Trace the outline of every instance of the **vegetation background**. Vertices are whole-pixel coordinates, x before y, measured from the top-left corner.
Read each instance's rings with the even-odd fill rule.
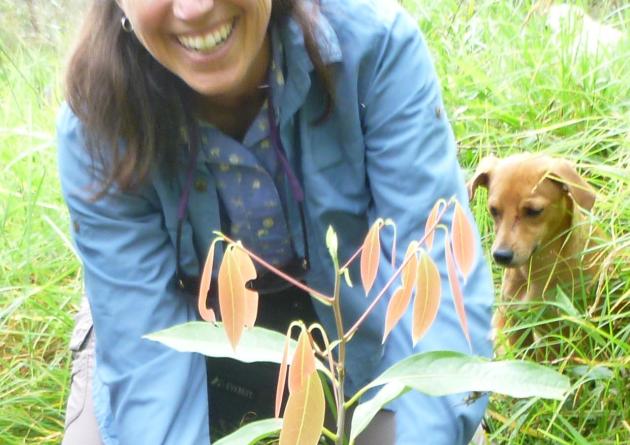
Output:
[[[599,193],[592,219],[607,233],[613,251],[601,280],[596,283],[603,310],[595,316],[587,313],[593,295],[558,295],[556,316],[571,332],[552,332],[530,348],[508,347],[503,358],[531,358],[535,351],[548,363],[570,376],[575,388],[564,403],[536,400],[511,400],[492,396],[487,418],[493,444],[629,444],[630,440],[630,313],[629,305],[630,272],[630,0],[576,1],[595,17],[624,31],[626,38],[614,52],[592,56],[573,56],[568,35],[555,45],[542,15],[531,14],[534,0],[406,0],[401,2],[415,15],[429,42],[443,87],[446,106],[459,143],[461,164],[469,173],[484,154],[493,153],[500,155],[523,151],[542,151],[574,160]],[[69,238],[67,213],[60,195],[56,166],[55,114],[62,98],[63,62],[88,0],[0,0],[0,444],[59,444],[62,435],[64,407],[71,375],[68,341],[81,291],[81,272]],[[544,321],[545,312],[538,304],[513,308],[520,321],[514,330],[525,333]],[[482,195],[474,202],[474,211],[488,249],[492,230]],[[497,290],[500,283],[500,270],[495,270]]]

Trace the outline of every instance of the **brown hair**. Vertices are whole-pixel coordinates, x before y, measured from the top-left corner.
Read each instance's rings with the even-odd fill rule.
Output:
[[[66,75],[66,98],[72,110],[82,122],[86,146],[95,164],[100,164],[103,170],[99,178],[102,188],[100,195],[108,190],[114,184],[122,190],[130,190],[142,183],[154,167],[159,166],[172,173],[179,157],[177,140],[180,126],[184,123],[190,107],[181,106],[189,103],[194,93],[184,82],[157,62],[132,33],[125,32],[121,26],[122,12],[115,0],[93,1],[78,39],[77,45],[71,55]],[[330,71],[324,64],[316,38],[316,24],[303,4],[303,0],[273,0],[271,22],[280,24],[292,16],[303,30],[306,48],[315,68],[316,74],[327,94],[327,106],[323,118],[329,114],[333,101],[333,85]]]

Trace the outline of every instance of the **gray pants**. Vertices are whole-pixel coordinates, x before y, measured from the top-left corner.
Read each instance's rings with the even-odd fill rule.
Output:
[[[75,327],[71,338],[70,347],[73,357],[72,368],[71,387],[66,409],[65,432],[62,445],[102,445],[101,439],[94,411],[92,392],[92,380],[95,364],[94,339],[91,316],[87,299],[83,297],[79,311],[75,317]]]
[[[92,393],[92,382],[95,363],[95,343],[91,316],[87,299],[83,298],[80,309],[75,318],[75,327],[71,337],[70,348],[73,354],[71,387],[66,410],[65,433],[62,445],[103,445],[94,412]],[[361,435],[357,438],[356,445],[389,445],[394,443],[395,431],[395,417],[391,411],[381,410]]]

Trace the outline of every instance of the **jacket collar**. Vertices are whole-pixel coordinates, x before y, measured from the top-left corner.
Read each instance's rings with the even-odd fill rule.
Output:
[[[277,32],[272,31],[272,39],[274,34],[279,38],[284,49],[284,70],[286,78],[286,83],[280,96],[275,102],[277,107],[279,103],[279,122],[280,126],[287,123],[304,102],[311,85],[311,73],[314,68],[306,50],[303,31],[294,19],[290,18],[285,26],[281,27]],[[318,8],[313,7],[313,13],[316,17],[317,29],[317,38],[324,63],[329,65],[343,60],[338,38],[329,21]]]

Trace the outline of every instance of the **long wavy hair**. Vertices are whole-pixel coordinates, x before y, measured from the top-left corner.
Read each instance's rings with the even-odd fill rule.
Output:
[[[176,143],[181,125],[185,123],[194,93],[183,81],[156,61],[132,33],[125,32],[121,26],[122,12],[115,0],[93,1],[68,64],[66,75],[66,99],[71,109],[82,122],[86,147],[90,154],[94,165],[98,165],[101,190],[96,197],[101,196],[113,185],[124,191],[130,191],[144,182],[154,167],[163,168],[169,174],[174,174],[179,156],[180,144]],[[316,74],[327,94],[326,117],[332,106],[334,93],[330,70],[325,66],[316,38],[316,23],[304,4],[305,0],[273,0],[271,23],[280,24],[292,16],[303,30],[306,49],[313,63]]]

